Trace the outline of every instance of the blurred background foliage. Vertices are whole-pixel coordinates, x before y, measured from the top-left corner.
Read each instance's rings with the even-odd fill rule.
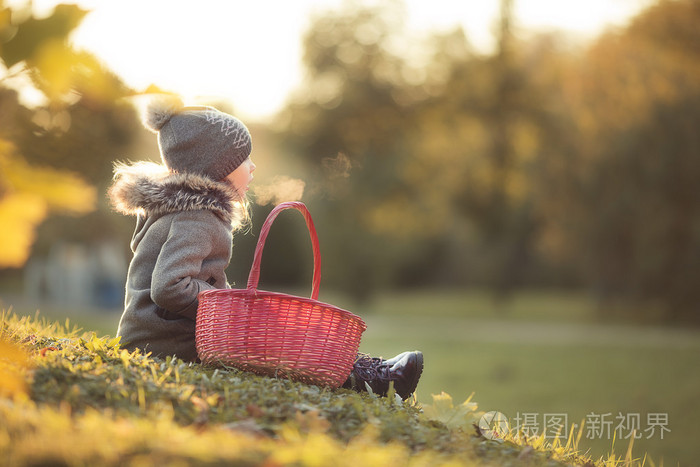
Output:
[[[700,170],[700,2],[692,0],[661,1],[642,12],[623,29],[611,30],[582,47],[554,34],[520,36],[513,24],[512,1],[504,0],[494,54],[476,53],[461,28],[420,40],[406,33],[397,3],[359,7],[353,2],[315,17],[304,39],[306,79],[271,125],[251,124],[256,161],[270,181],[285,174],[305,181],[303,201],[309,206],[319,231],[324,267],[324,286],[364,301],[381,291],[423,287],[490,289],[499,301],[524,288],[562,288],[586,291],[627,317],[641,319],[647,312],[662,320],[700,323],[700,189],[697,180]],[[94,57],[71,49],[67,37],[87,12],[70,5],[60,5],[48,18],[36,19],[27,11],[0,5],[0,50],[4,71],[0,84],[0,267],[6,277],[17,272],[30,255],[41,256],[58,240],[87,243],[116,238],[126,248],[133,221],[110,212],[104,197],[114,160],[158,158],[153,136],[141,127],[132,102],[137,94]],[[262,282],[305,288],[309,281],[310,251],[302,221],[280,217],[267,242]],[[256,238],[239,234],[229,275],[239,286],[245,282]],[[42,98],[34,106],[23,103],[16,89],[18,79],[30,83]],[[255,233],[277,198],[261,199],[254,209]]]
[[[23,266],[31,253],[38,254],[46,251],[52,241],[72,239],[91,243],[103,232],[113,217],[100,207],[104,204],[101,194],[111,175],[111,162],[133,140],[137,127],[132,106],[120,100],[130,92],[111,71],[104,69],[94,56],[73,50],[68,43],[68,36],[78,25],[87,12],[73,5],[59,5],[49,17],[38,19],[32,16],[31,6],[13,9],[0,3],[0,57],[4,66],[0,86],[0,221],[0,268]],[[32,89],[31,103],[23,102],[18,89]],[[51,221],[44,223],[36,243],[37,226],[53,214]]]
[[[335,265],[331,281],[360,297],[380,287],[451,286],[488,286],[501,298],[520,287],[584,287],[603,301],[624,303],[637,313],[651,305],[669,319],[699,321],[700,237],[700,192],[696,177],[700,174],[699,89],[700,1],[663,1],[638,15],[624,30],[609,31],[584,49],[572,48],[557,36],[543,35],[521,40],[513,33],[510,2],[503,2],[497,52],[486,56],[473,53],[461,30],[433,37],[424,47],[424,61],[415,64],[408,53],[413,46],[390,10],[339,11],[317,19],[305,39],[308,90],[299,94],[282,115],[283,140],[305,159],[314,172],[310,179],[325,182],[312,208],[326,232],[327,261]]]

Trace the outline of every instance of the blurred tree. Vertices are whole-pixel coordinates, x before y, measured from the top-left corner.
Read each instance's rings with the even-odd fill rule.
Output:
[[[325,182],[317,189],[332,200],[314,200],[324,214],[316,217],[332,231],[326,264],[331,263],[328,280],[360,297],[370,293],[376,285],[459,283],[465,279],[464,271],[491,263],[490,283],[504,291],[514,285],[531,240],[532,216],[524,211],[528,205],[520,169],[534,150],[523,113],[523,82],[518,71],[506,17],[501,52],[497,57],[482,60],[473,56],[461,29],[432,38],[430,44],[419,44],[403,34],[399,2],[380,7],[358,9],[350,2],[345,9],[317,19],[305,40],[305,62],[308,69],[308,87],[286,111],[287,138],[315,169],[316,178]],[[470,243],[490,246],[489,262],[465,266],[466,252],[458,250],[466,230],[477,228],[478,238]]]
[[[583,61],[573,67],[563,91],[579,131],[576,138],[575,171],[560,172],[557,215],[570,220],[560,236],[565,255],[582,266],[588,282],[595,285],[601,299],[623,299],[642,309],[641,303],[653,304],[663,309],[667,318],[700,320],[700,292],[697,287],[700,276],[698,253],[700,216],[700,195],[696,178],[700,170],[700,148],[697,129],[700,125],[700,33],[700,2],[693,0],[676,0],[658,3],[639,15],[624,31],[607,33],[591,46]]]
[[[108,179],[115,150],[123,149],[133,135],[133,110],[130,105],[117,101],[129,93],[128,89],[90,54],[74,51],[67,42],[68,35],[80,22],[87,12],[74,5],[59,5],[48,17],[38,19],[31,15],[31,6],[9,8],[0,1],[0,107],[0,221],[3,226],[0,241],[0,267],[19,267],[28,257],[37,227],[51,212],[82,216],[95,209],[97,199],[94,185]],[[30,104],[24,103],[15,88],[25,91],[31,86],[40,99]],[[77,229],[63,227],[64,231]]]
[[[323,196],[313,200],[313,211],[320,229],[332,232],[322,244],[324,275],[330,284],[342,287],[360,298],[368,296],[386,273],[387,258],[397,246],[371,228],[371,212],[379,201],[390,198],[401,198],[408,189],[396,175],[403,149],[400,134],[410,126],[410,109],[397,104],[393,94],[404,85],[401,59],[391,51],[396,47],[394,33],[399,27],[390,7],[354,10],[354,5],[346,4],[342,12],[317,18],[305,39],[305,63],[309,72],[307,92],[298,96],[285,115],[287,122],[287,140],[309,162],[315,182],[308,185],[307,191],[322,191]],[[400,236],[402,226],[396,224],[394,233]]]
[[[33,233],[37,225],[50,211],[74,214],[84,214],[94,209],[95,197],[94,189],[72,174],[45,167],[31,166],[17,154],[12,144],[6,141],[0,140],[0,223],[0,267],[19,267],[26,261],[33,239]]]
[[[403,35],[399,3],[360,9],[355,3],[316,19],[305,40],[308,83],[284,112],[285,138],[315,171],[316,182],[307,184],[318,225],[329,233],[324,253],[328,281],[361,297],[377,286],[488,284],[501,295],[521,285],[574,285],[595,288],[601,297],[623,298],[634,305],[644,301],[665,306],[668,317],[697,316],[695,285],[697,281],[697,185],[688,174],[697,174],[697,97],[700,93],[700,1],[672,0],[653,5],[623,29],[607,32],[591,45],[577,50],[555,35],[541,35],[522,42],[512,34],[511,1],[503,1],[497,54],[484,56],[471,53],[465,34],[459,30],[434,36],[424,44]]]
[[[508,1],[504,5],[500,51],[496,56],[483,58],[473,55],[462,30],[434,36],[429,44],[415,44],[403,34],[396,4],[383,8],[356,9],[356,4],[316,20],[305,41],[309,86],[286,111],[287,138],[317,171],[317,178],[326,182],[319,190],[332,199],[319,219],[334,231],[328,257],[336,269],[329,279],[359,296],[371,292],[373,285],[460,284],[476,278],[504,293],[524,279],[529,266],[538,222],[533,209],[534,185],[531,172],[543,155],[558,149],[548,138],[558,130],[557,117],[542,109],[547,102],[547,89],[527,77],[534,65],[519,50],[510,32]]]
[[[651,113],[644,124],[631,128],[619,136],[596,167],[597,191],[588,193],[591,205],[601,207],[597,223],[587,229],[590,234],[588,247],[594,252],[589,258],[588,266],[595,276],[597,284],[611,295],[633,300],[639,304],[646,302],[662,303],[668,317],[674,320],[700,320],[700,291],[697,286],[700,275],[700,184],[696,183],[700,170],[700,98],[699,94],[672,104],[660,103]]]

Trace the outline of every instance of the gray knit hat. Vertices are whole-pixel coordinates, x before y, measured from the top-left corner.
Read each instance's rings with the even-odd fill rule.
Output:
[[[160,96],[149,103],[143,117],[144,125],[158,135],[158,141],[163,162],[171,171],[179,173],[192,173],[206,176],[217,181],[224,179],[248,158],[252,149],[252,141],[249,131],[241,121],[232,116],[211,107],[185,107],[179,98],[172,96]]]

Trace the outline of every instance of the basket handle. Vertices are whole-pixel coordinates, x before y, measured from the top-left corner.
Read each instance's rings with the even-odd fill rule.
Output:
[[[321,260],[320,251],[317,234],[309,211],[303,203],[299,202],[285,202],[276,206],[270,213],[266,219],[261,229],[254,255],[253,264],[250,271],[247,286],[248,289],[256,289],[259,283],[260,269],[260,265],[265,242],[268,234],[273,222],[281,211],[289,209],[294,209],[300,212],[304,217],[310,235],[312,246],[314,260],[314,264],[311,299],[316,300],[318,299],[321,275]]]

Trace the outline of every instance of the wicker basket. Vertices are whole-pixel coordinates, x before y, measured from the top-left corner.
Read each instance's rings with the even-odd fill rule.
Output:
[[[312,384],[336,388],[344,383],[351,371],[366,324],[358,316],[334,306],[317,301],[320,283],[320,253],[317,235],[309,212],[304,204],[299,202],[288,202],[276,206],[269,215],[261,229],[246,289],[227,289],[211,290],[200,293],[196,324],[196,348],[202,363],[226,365],[259,374],[283,377]],[[268,232],[276,216],[285,209],[295,209],[303,214],[311,237],[314,261],[311,299],[279,293],[257,290],[262,252]]]

